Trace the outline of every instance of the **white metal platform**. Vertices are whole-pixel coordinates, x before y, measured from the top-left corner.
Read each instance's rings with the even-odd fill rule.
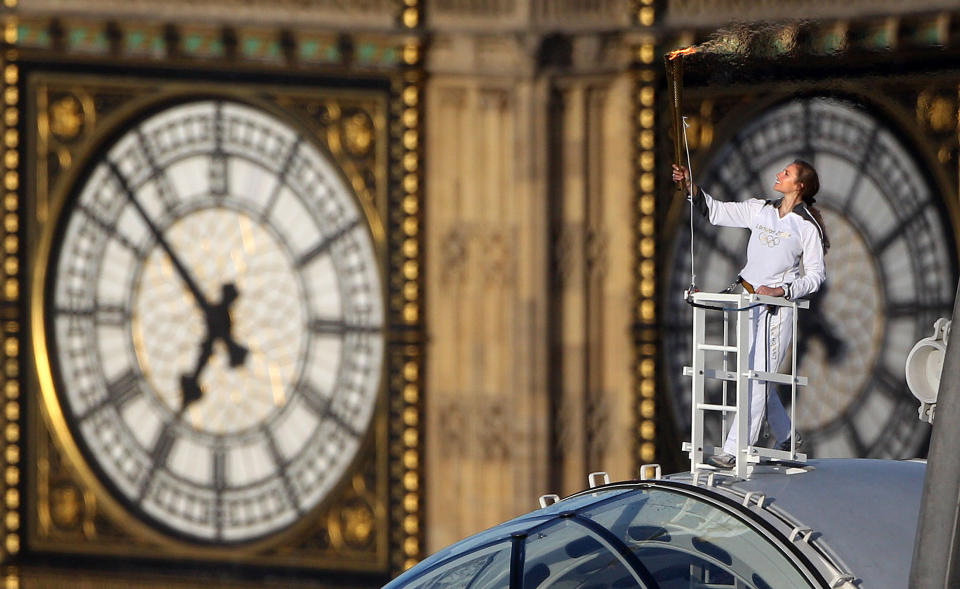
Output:
[[[721,412],[721,432],[724,437],[727,431],[727,413],[736,413],[731,427],[737,428],[737,443],[734,475],[745,479],[762,459],[785,460],[803,463],[807,455],[796,452],[795,412],[797,387],[807,385],[807,378],[797,375],[798,310],[810,308],[807,300],[793,301],[784,298],[745,293],[726,293],[694,292],[685,294],[693,303],[693,329],[692,366],[684,367],[683,374],[692,377],[691,418],[691,440],[683,444],[683,450],[689,452],[692,473],[715,467],[705,464],[705,457],[723,452],[721,447],[706,444],[704,437],[704,425],[705,411]],[[749,381],[762,381],[791,385],[791,450],[785,451],[749,445]],[[760,305],[793,308],[793,334],[791,348],[791,374],[752,370],[750,365],[749,311]],[[723,315],[723,343],[707,343],[706,338],[707,312]],[[704,396],[706,379],[722,380],[722,391],[720,403],[708,403]],[[718,367],[706,367],[706,352],[722,352],[722,365]],[[735,316],[735,341],[731,343],[729,330],[731,313]],[[728,385],[734,383],[734,405],[728,404]]]

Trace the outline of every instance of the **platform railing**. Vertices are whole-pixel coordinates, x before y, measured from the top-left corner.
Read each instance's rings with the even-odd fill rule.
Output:
[[[796,452],[796,387],[807,385],[807,378],[797,375],[798,310],[809,308],[809,302],[747,293],[725,293],[695,292],[686,294],[693,303],[693,329],[692,366],[683,367],[683,374],[692,377],[691,390],[691,440],[683,444],[683,450],[688,451],[691,462],[691,472],[713,468],[705,463],[705,456],[723,453],[723,440],[727,433],[727,413],[736,413],[731,427],[737,428],[737,442],[734,473],[738,478],[745,478],[762,459],[806,462],[806,455]],[[788,451],[749,445],[749,388],[751,380],[790,385],[791,395],[790,411],[791,425],[790,435],[791,447]],[[750,312],[759,305],[793,308],[793,333],[791,348],[791,373],[787,374],[776,372],[777,366],[764,372],[750,368]],[[721,412],[721,446],[705,445],[704,418],[707,411]],[[723,339],[721,344],[706,342],[706,319],[708,313],[723,313]],[[720,404],[706,403],[706,382],[709,378],[722,381]],[[722,364],[718,367],[706,367],[706,352],[722,352]],[[735,316],[735,343],[731,344],[729,330],[730,316]],[[728,383],[734,383],[735,405],[728,405]],[[730,370],[730,355],[733,357],[734,370]]]

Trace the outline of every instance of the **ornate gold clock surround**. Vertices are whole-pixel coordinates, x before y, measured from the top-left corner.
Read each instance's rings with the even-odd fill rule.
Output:
[[[265,540],[227,550],[213,547],[201,548],[163,536],[129,515],[99,484],[70,441],[62,416],[29,402],[25,408],[27,463],[31,465],[26,485],[11,486],[8,476],[7,497],[24,489],[27,501],[7,501],[6,521],[19,527],[22,512],[26,530],[7,542],[7,556],[21,553],[20,536],[32,552],[159,558],[185,557],[210,561],[238,561],[253,565],[384,572],[408,565],[419,553],[417,398],[421,354],[416,329],[419,321],[416,267],[418,221],[416,119],[419,89],[416,76],[382,80],[372,89],[338,89],[281,85],[206,83],[199,85],[147,77],[139,79],[36,73],[22,88],[30,119],[37,118],[36,132],[24,131],[36,157],[25,157],[24,174],[36,179],[32,198],[20,200],[25,233],[22,268],[33,267],[41,245],[36,239],[44,223],[52,223],[79,172],[79,168],[126,119],[150,105],[190,93],[239,98],[284,118],[304,123],[334,158],[370,218],[382,219],[381,229],[374,234],[384,282],[388,324],[384,387],[363,451],[348,475],[322,505],[286,531]],[[20,379],[27,399],[53,398],[49,374],[35,381],[28,369]],[[27,302],[34,320],[41,311],[34,299]],[[42,269],[31,283],[43,284]],[[354,115],[330,120],[346,110]],[[7,328],[19,329],[18,322],[6,322]],[[408,213],[396,214],[401,203]],[[391,159],[405,164],[389,166]]]

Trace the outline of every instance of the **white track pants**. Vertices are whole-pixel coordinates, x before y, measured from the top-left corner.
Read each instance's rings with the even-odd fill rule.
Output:
[[[793,309],[781,306],[776,313],[769,313],[767,305],[762,305],[750,310],[750,348],[749,369],[761,371],[776,372],[784,358],[790,358],[792,353],[791,346],[793,326]],[[749,393],[749,444],[756,445],[765,413],[772,432],[778,444],[789,439],[791,424],[790,419],[774,387],[766,382],[751,380],[748,387]],[[730,429],[724,444],[724,452],[735,455],[737,440],[736,420],[727,422]]]

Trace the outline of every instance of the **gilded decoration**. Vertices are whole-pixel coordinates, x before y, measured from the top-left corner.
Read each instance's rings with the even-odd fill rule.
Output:
[[[83,510],[81,493],[76,485],[69,482],[52,487],[50,491],[50,510],[52,523],[59,528],[68,530],[77,527],[80,522],[80,516]]]
[[[38,161],[36,196],[37,200],[36,215],[41,222],[46,219],[49,194],[63,171],[70,169],[80,150],[90,138],[98,117],[110,114],[124,98],[118,95],[116,90],[104,89],[92,93],[81,87],[72,88],[68,87],[53,88],[45,86],[38,89],[36,97],[38,153],[45,154]]]
[[[303,95],[296,98],[281,98],[280,103],[313,122],[331,152],[342,167],[358,197],[366,203],[384,210],[387,194],[383,188],[385,171],[376,167],[385,156],[384,146],[375,144],[375,134],[383,133],[386,127],[386,113],[377,111],[376,101],[358,101],[346,104],[338,100],[318,100]]]
[[[636,340],[635,389],[637,456],[639,464],[650,463],[661,458],[662,452],[657,446],[658,436],[656,427],[657,405],[656,391],[657,387],[656,360],[660,336],[658,332],[655,299],[657,295],[656,246],[656,193],[658,184],[654,172],[656,168],[656,145],[652,137],[658,125],[654,107],[657,101],[656,90],[661,81],[655,68],[642,66],[636,74],[633,106],[635,147],[634,156],[634,175],[636,179],[635,222],[639,230],[636,236],[635,295]],[[634,50],[641,64],[652,64],[652,47],[642,44]]]
[[[105,54],[111,50],[111,44],[106,23],[101,21],[68,20],[64,24],[65,33],[64,40],[67,50],[75,53],[96,55]]]
[[[57,99],[51,104],[49,109],[50,133],[58,140],[62,142],[70,142],[79,136],[84,126],[84,110],[79,99],[72,95],[68,95]],[[65,165],[69,167],[69,162]]]
[[[393,70],[405,64],[419,60],[417,45],[394,30],[371,32],[364,27],[364,32],[346,34],[333,30],[303,28],[299,21],[286,29],[264,26],[253,26],[243,23],[232,27],[205,23],[173,25],[151,19],[122,21],[68,19],[63,21],[32,13],[20,21],[16,29],[22,48],[48,50],[61,47],[75,55],[90,58],[125,58],[150,61],[225,62],[271,67],[326,68],[345,65],[357,70]],[[415,0],[408,0],[402,14],[414,14],[417,21],[419,12]],[[418,30],[415,23],[409,30]]]
[[[94,17],[111,14],[114,18],[129,20],[155,20],[175,22],[190,14],[190,20],[232,23],[264,22],[264,14],[270,14],[269,24],[296,24],[366,28],[389,29],[394,27],[397,19],[404,16],[402,3],[392,0],[371,0],[355,1],[333,0],[214,0],[199,2],[188,0],[170,0],[160,3],[150,0],[31,0],[20,5],[20,11],[28,16],[73,14]],[[414,1],[413,12],[406,19],[415,19],[420,15]]]
[[[123,39],[121,46],[121,54],[126,57],[152,59],[162,59],[168,55],[168,50],[165,39],[165,26],[161,23],[140,22],[124,24]]]
[[[225,58],[227,49],[224,42],[222,29],[216,26],[186,25],[180,29],[180,44],[178,49],[181,54],[192,58],[209,59]]]
[[[367,488],[367,481],[365,477],[360,475],[355,475],[338,508],[329,512],[328,517],[328,528],[331,544],[336,549],[362,550],[369,549],[370,544],[375,541],[375,535],[384,533],[382,526],[378,527],[378,517],[375,512],[379,507],[375,496]]]
[[[123,510],[85,468],[78,454],[64,442],[70,434],[44,410],[34,407],[30,414],[30,450],[36,470],[32,475],[28,516],[32,547],[41,552],[108,554],[151,558],[184,556],[209,561],[235,557],[239,549],[250,564],[344,570],[386,570],[407,567],[421,557],[419,521],[419,380],[420,350],[415,337],[401,347],[388,345],[387,399],[371,427],[365,458],[359,459],[348,479],[320,507],[278,538],[226,551],[186,546],[156,534]],[[62,74],[33,74],[28,95],[38,114],[35,156],[28,163],[36,180],[36,199],[31,199],[30,234],[35,236],[50,222],[80,172],[79,165],[96,153],[94,148],[144,108],[189,91],[253,96],[260,106],[299,121],[330,155],[370,217],[384,219],[386,232],[373,224],[374,239],[382,252],[388,301],[400,301],[394,318],[417,325],[420,297],[415,269],[419,259],[419,173],[417,144],[419,81],[397,82],[397,92],[265,86],[207,83],[188,87],[156,79],[112,79]],[[388,157],[403,161],[403,153],[413,154],[413,163],[399,179],[391,178]],[[6,486],[8,514],[21,505],[18,488]],[[7,463],[20,460],[14,444],[6,446]],[[388,461],[404,468],[400,477],[392,482]],[[394,211],[412,211],[391,219],[389,200],[398,201]],[[19,155],[4,155],[8,165],[19,163]],[[7,398],[14,394],[14,381],[7,381]],[[17,271],[19,266],[6,258],[4,267]],[[20,198],[8,198],[6,202],[15,210]],[[396,133],[388,124],[392,117],[399,126]],[[27,255],[35,255],[36,243],[31,242]],[[7,517],[6,522],[19,526],[19,519]],[[8,214],[5,227],[16,230]],[[27,380],[32,393],[36,393],[32,378]],[[400,156],[390,156],[391,144]],[[7,545],[20,545],[18,536]],[[391,484],[400,492],[390,495]],[[400,403],[396,412],[390,403]]]
[[[21,474],[22,452],[21,428],[23,411],[20,380],[21,340],[20,272],[22,251],[20,239],[22,182],[20,176],[22,151],[19,130],[22,110],[21,71],[15,52],[7,52],[0,56],[2,108],[3,197],[0,258],[0,281],[3,285],[0,307],[0,364],[0,382],[3,392],[0,402],[3,408],[0,418],[4,436],[3,453],[0,457],[0,467],[4,474],[0,487],[0,528],[2,535],[0,546],[0,564],[19,556],[22,544],[22,506],[21,495],[24,478]],[[8,18],[5,23],[4,40],[8,43],[16,42],[18,33],[17,20]]]
[[[394,570],[407,570],[424,557],[421,505],[423,472],[420,466],[423,452],[422,430],[423,412],[423,314],[421,309],[423,288],[422,257],[422,136],[424,75],[421,69],[422,48],[418,40],[410,40],[402,46],[401,58],[404,68],[402,75],[394,80],[391,91],[389,135],[395,148],[391,153],[394,163],[390,168],[389,214],[387,228],[391,241],[402,245],[390,255],[389,263],[392,287],[399,287],[399,293],[390,295],[389,306],[391,320],[403,326],[402,344],[389,359],[391,385],[403,393],[391,399],[390,412],[392,425],[390,449],[391,461],[399,466],[391,471],[392,484],[402,505],[390,513],[392,538],[402,549],[391,553],[391,565]],[[404,24],[411,28],[419,25],[419,0],[406,0],[407,7],[404,11]]]
[[[916,97],[916,122],[936,140],[937,158],[943,164],[947,164],[956,159],[957,147],[956,135],[958,127],[958,86],[954,84],[928,88],[921,91]]]
[[[345,139],[345,145],[347,150],[352,156],[359,157],[365,156],[370,150],[373,140],[373,124],[368,115],[364,112],[356,112],[344,118],[343,123],[342,133]]]

